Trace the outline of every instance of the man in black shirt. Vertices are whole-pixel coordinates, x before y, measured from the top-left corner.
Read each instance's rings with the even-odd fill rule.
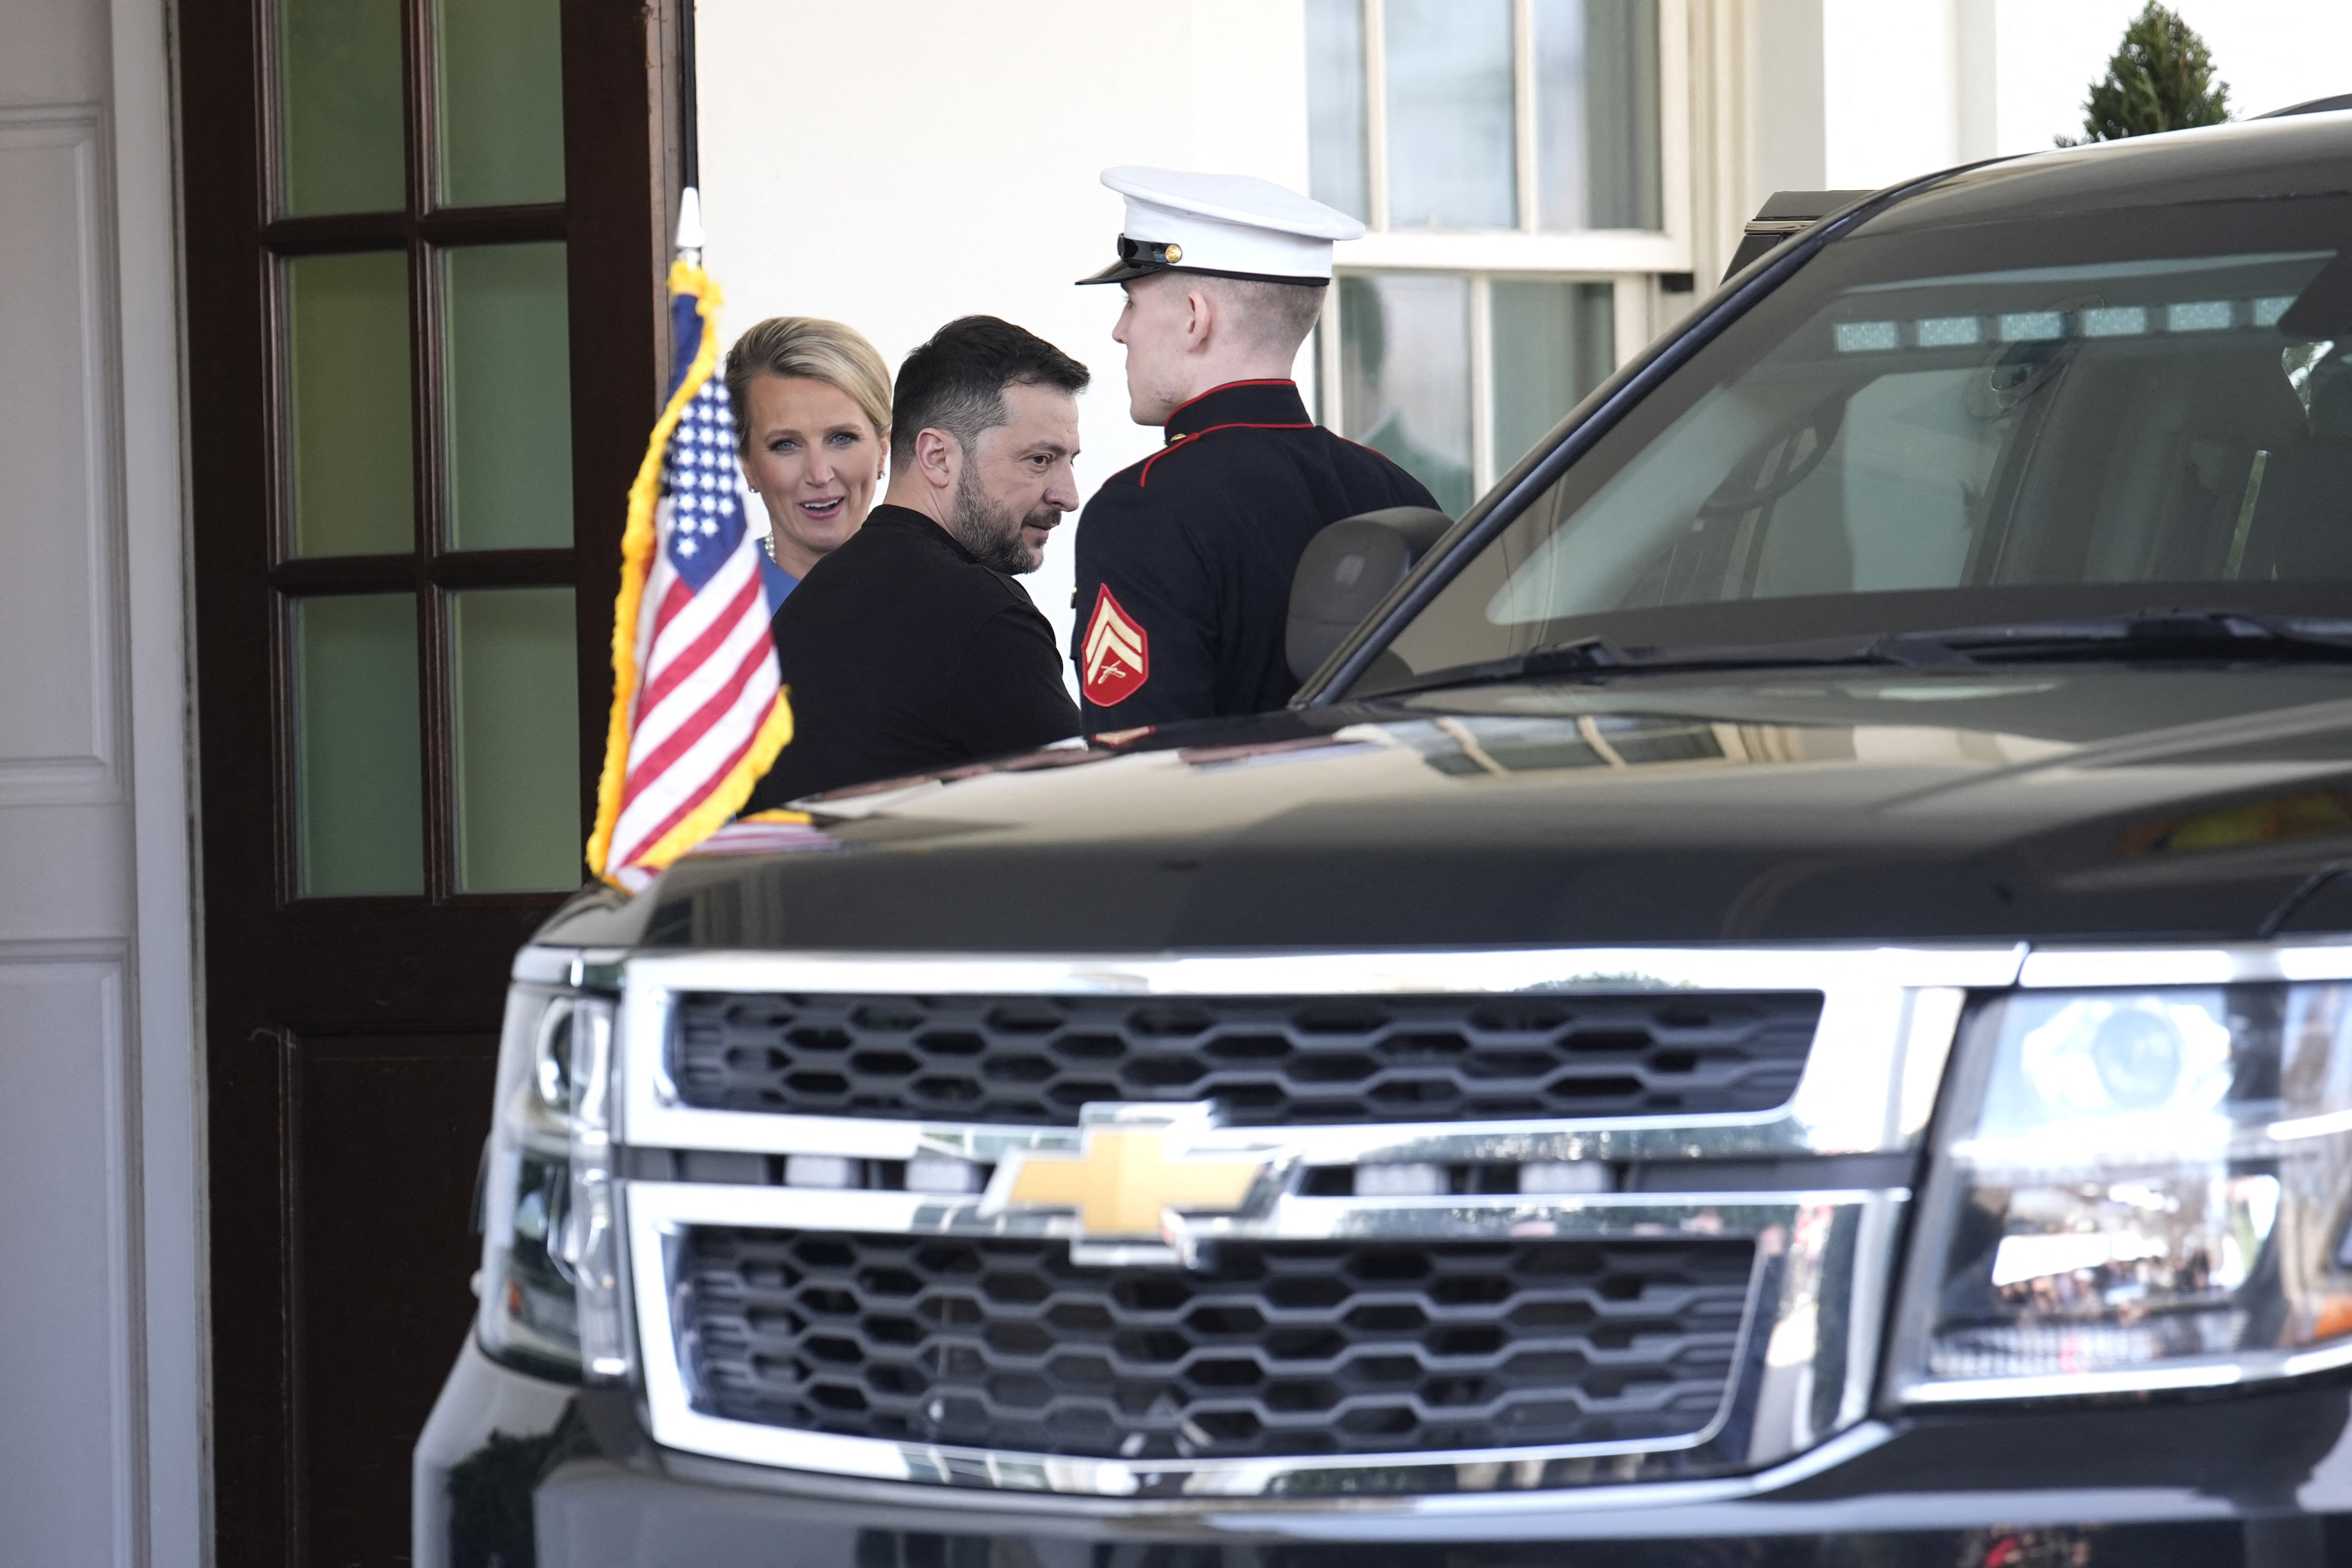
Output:
[[[1086,368],[1030,332],[991,316],[950,321],[903,363],[893,398],[889,482],[883,500],[851,538],[820,561],[773,617],[772,632],[794,716],[794,734],[744,809],[759,810],[845,785],[936,771],[1076,735],[1079,717],[1065,689],[1051,627],[1011,575],[1035,571],[1062,514],[1076,508],[1077,394],[1089,381]]]

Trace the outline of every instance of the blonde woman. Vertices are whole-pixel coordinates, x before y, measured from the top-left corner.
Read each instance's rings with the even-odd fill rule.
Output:
[[[770,525],[761,564],[772,606],[778,605],[815,563],[848,539],[865,521],[884,472],[888,444],[891,380],[884,362],[866,338],[842,323],[812,318],[774,316],[753,326],[738,339],[726,358],[725,377],[736,419],[739,456],[745,481],[764,505]]]

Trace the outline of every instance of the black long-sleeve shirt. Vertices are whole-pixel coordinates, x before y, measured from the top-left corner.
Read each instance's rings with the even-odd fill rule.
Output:
[[[1061,679],[1060,658],[1050,626],[1018,584],[980,563],[938,523],[912,510],[887,504],[876,508],[857,532],[816,564],[777,612],[771,626],[794,719],[794,737],[754,790],[745,811],[778,806],[802,796],[855,784],[929,773],[1076,735],[1079,716]]]

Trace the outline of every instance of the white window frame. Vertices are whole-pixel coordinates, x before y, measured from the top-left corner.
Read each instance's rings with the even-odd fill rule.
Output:
[[[1465,278],[1469,285],[1468,341],[1469,405],[1472,426],[1472,495],[1484,496],[1507,465],[1523,454],[1498,455],[1495,449],[1492,413],[1493,376],[1490,284],[1496,279],[1568,283],[1608,283],[1613,286],[1612,353],[1620,366],[1649,342],[1654,276],[1650,274],[1556,270],[1528,265],[1488,265],[1474,268],[1375,267],[1361,260],[1360,242],[1350,249],[1339,275],[1420,271]],[[1341,353],[1340,295],[1335,285],[1316,333],[1315,369],[1322,421],[1336,431],[1347,428]]]
[[[1396,231],[1389,228],[1384,0],[1361,0],[1364,30],[1366,158],[1368,234],[1342,248],[1339,264],[1349,270],[1414,270],[1462,274],[1518,272],[1619,282],[1618,347],[1621,363],[1650,338],[1649,275],[1693,271],[1690,112],[1689,0],[1658,0],[1661,230],[1538,231],[1534,103],[1533,0],[1513,0],[1518,228]],[[1629,294],[1643,301],[1638,317],[1628,313]]]

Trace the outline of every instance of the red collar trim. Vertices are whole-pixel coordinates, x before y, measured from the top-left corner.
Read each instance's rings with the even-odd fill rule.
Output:
[[[1148,486],[1149,474],[1152,465],[1181,446],[1190,446],[1205,435],[1218,431],[1239,428],[1264,429],[1312,429],[1316,427],[1312,421],[1274,423],[1234,423],[1210,426],[1201,430],[1171,437],[1169,445],[1145,460],[1139,475],[1139,489]]]
[[[1185,410],[1208,398],[1233,388],[1255,386],[1279,386],[1296,389],[1297,382],[1288,378],[1262,378],[1226,383],[1204,391],[1173,409],[1163,423],[1163,426],[1173,424]]]

